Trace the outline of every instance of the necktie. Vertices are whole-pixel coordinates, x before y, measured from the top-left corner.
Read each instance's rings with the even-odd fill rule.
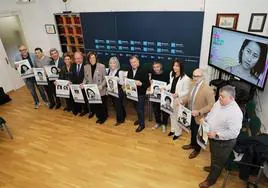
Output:
[[[79,76],[80,68],[80,64],[78,64],[77,71],[77,76]]]

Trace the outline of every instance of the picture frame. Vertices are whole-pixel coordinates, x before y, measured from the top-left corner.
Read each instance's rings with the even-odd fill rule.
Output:
[[[251,15],[248,31],[251,32],[263,32],[264,27],[267,15],[267,13],[252,13]]]
[[[218,13],[217,15],[216,22],[216,26],[223,27],[221,28],[226,28],[235,30],[237,29],[237,25],[239,17],[239,14],[233,13],[232,14]]]
[[[45,24],[45,29],[47,34],[56,34],[56,30],[54,25],[52,24]]]

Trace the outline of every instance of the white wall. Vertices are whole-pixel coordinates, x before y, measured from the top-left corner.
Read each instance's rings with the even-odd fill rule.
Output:
[[[130,0],[68,0],[67,7],[70,10],[74,12],[83,12],[126,11],[201,11],[205,10],[203,34],[201,50],[200,67],[207,68],[208,53],[210,41],[210,34],[211,26],[215,24],[217,13],[239,13],[238,28],[236,29],[247,32],[251,13],[267,13],[268,7],[267,0],[188,0],[138,0],[134,1]],[[0,11],[0,17],[2,12],[17,11],[20,17],[28,46],[32,49],[38,45],[47,51],[52,47],[60,48],[58,37],[57,35],[49,35],[45,33],[44,24],[55,24],[53,13],[58,13],[65,10],[65,6],[62,0],[36,0],[35,3],[24,5],[19,5],[15,3],[15,0],[0,0],[1,4]],[[263,105],[262,120],[268,125],[268,108]],[[268,101],[268,85],[265,91],[260,94],[261,101]],[[268,21],[267,19],[263,33],[256,33],[268,36]]]

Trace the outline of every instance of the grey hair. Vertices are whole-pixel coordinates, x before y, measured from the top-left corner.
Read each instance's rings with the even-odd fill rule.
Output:
[[[116,69],[120,69],[120,63],[117,57],[113,56],[115,57],[111,57],[109,60],[109,65],[110,67],[110,62],[112,62],[112,61],[116,63]]]
[[[220,88],[219,92],[221,92],[225,91],[229,94],[230,94],[234,99],[236,95],[235,87],[234,87],[230,85],[227,85],[225,86],[221,88]]]
[[[49,55],[50,54],[55,51],[57,52],[59,51],[55,48],[51,48],[49,51]]]

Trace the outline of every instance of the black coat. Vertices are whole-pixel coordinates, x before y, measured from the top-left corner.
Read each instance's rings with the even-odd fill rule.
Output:
[[[79,74],[77,76],[77,64],[72,64],[71,70],[72,70],[71,80],[72,84],[81,84],[83,82],[84,76],[84,64],[81,64],[81,66]]]
[[[148,72],[144,70],[140,67],[137,70],[137,71],[134,78],[133,77],[133,73],[132,69],[129,69],[128,71],[127,78],[141,81],[142,82],[142,86],[137,86],[138,94],[139,95],[145,95],[146,93],[147,88],[150,86],[149,75],[148,77]]]

